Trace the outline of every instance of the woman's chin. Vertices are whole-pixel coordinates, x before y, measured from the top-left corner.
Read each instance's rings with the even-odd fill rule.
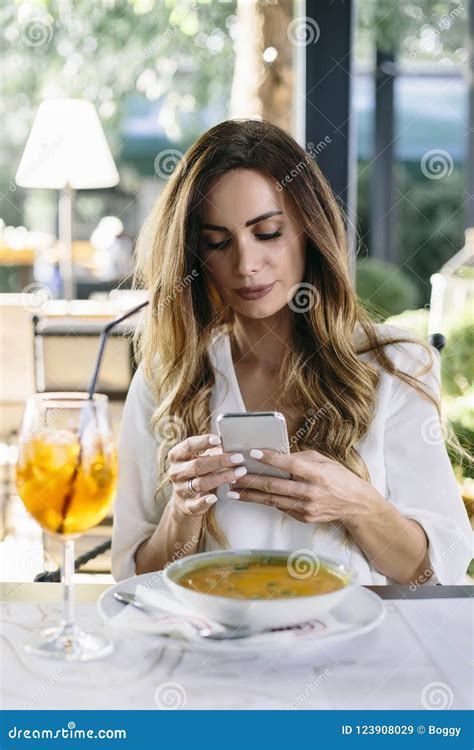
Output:
[[[257,305],[256,302],[249,304],[245,303],[241,304],[232,304],[231,306],[235,312],[250,319],[263,319],[272,317],[277,314],[286,306],[286,302],[280,305],[271,304],[264,304],[262,299]]]

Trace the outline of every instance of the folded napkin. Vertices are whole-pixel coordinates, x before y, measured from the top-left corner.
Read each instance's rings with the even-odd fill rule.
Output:
[[[192,631],[196,634],[196,629],[209,629],[212,633],[226,630],[226,628],[220,623],[209,618],[205,618],[175,599],[173,596],[155,588],[151,588],[144,584],[139,584],[136,588],[135,595],[151,609],[156,610],[158,616],[160,613],[165,616],[161,618],[153,618],[158,622],[165,620],[176,623],[183,623],[186,627],[186,632]]]
[[[176,600],[172,595],[155,588],[151,588],[145,584],[138,584],[134,593],[142,601],[147,605],[148,610],[141,610],[129,605],[113,618],[113,624],[120,631],[138,631],[144,634],[162,635],[186,641],[203,641],[207,639],[199,634],[199,629],[208,629],[213,633],[225,631],[226,627],[214,620],[203,617]],[[270,642],[276,646],[282,645],[293,640],[295,636],[294,631],[290,630],[286,631],[276,630],[230,639],[208,640],[216,645],[221,642],[230,643],[237,648],[249,643],[257,645],[260,643],[265,644]]]
[[[119,636],[129,636],[135,633],[146,635],[163,635],[185,640],[192,640],[201,638],[193,624],[185,618],[167,614],[164,610],[151,611],[151,607],[148,611],[138,609],[132,605],[122,606],[118,613],[108,621],[109,627]]]

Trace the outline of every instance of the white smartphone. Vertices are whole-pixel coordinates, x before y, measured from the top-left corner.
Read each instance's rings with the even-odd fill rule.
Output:
[[[264,464],[257,459],[250,457],[249,452],[252,448],[268,449],[282,453],[290,453],[288,435],[285,417],[279,412],[240,412],[236,413],[224,413],[217,416],[217,429],[222,441],[222,448],[224,452],[241,452],[244,456],[244,463],[249,473],[291,479],[290,473],[278,468]]]

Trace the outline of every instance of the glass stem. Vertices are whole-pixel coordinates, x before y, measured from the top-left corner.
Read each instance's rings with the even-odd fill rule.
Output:
[[[63,626],[65,634],[71,634],[75,631],[74,616],[74,597],[73,580],[74,568],[75,550],[74,539],[67,539],[63,541],[63,555],[62,578],[63,602]]]

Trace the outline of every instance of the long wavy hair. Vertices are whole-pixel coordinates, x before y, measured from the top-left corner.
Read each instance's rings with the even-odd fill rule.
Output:
[[[185,437],[211,432],[209,399],[216,378],[207,348],[216,331],[233,332],[234,310],[222,299],[199,257],[198,249],[201,208],[211,179],[235,169],[256,170],[274,179],[278,190],[284,189],[307,239],[305,272],[301,287],[314,292],[319,302],[298,313],[298,303],[292,304],[291,342],[279,367],[279,385],[275,394],[275,409],[296,408],[306,416],[290,439],[291,451],[317,450],[369,481],[368,469],[355,447],[367,432],[374,415],[380,367],[410,385],[440,408],[436,398],[417,378],[397,369],[384,351],[386,345],[412,341],[414,337],[382,337],[355,295],[351,282],[344,217],[331,188],[312,157],[286,132],[267,120],[225,120],[204,133],[180,161],[143,226],[137,241],[134,286],[148,290],[150,303],[137,335],[138,355],[157,405],[150,424],[159,442],[157,457],[159,478],[155,498],[162,503],[162,492],[169,479],[167,457],[170,448]],[[204,516],[199,546],[202,550],[204,529],[224,548],[230,544],[217,522],[215,505]],[[423,343],[429,359],[420,375],[428,371],[432,363],[431,348]],[[289,404],[284,401],[286,392],[297,393],[297,400]],[[358,355],[373,352],[368,362]]]

